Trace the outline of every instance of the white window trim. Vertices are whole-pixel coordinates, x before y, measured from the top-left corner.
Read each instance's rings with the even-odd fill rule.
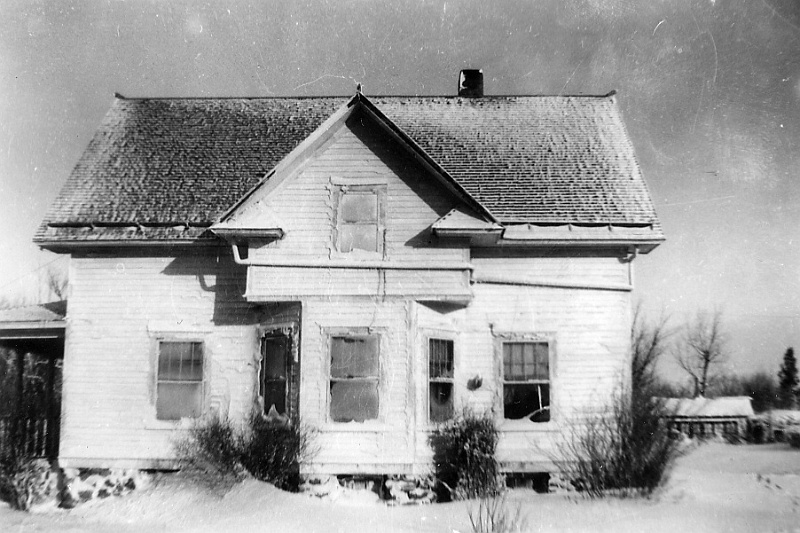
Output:
[[[152,416],[145,424],[146,429],[165,430],[188,430],[193,426],[194,422],[207,414],[208,406],[207,391],[209,355],[208,350],[208,344],[203,337],[194,332],[171,332],[157,333],[151,337],[151,359],[152,377],[150,381],[151,385],[151,392],[150,396],[152,409]],[[201,383],[201,415],[197,418],[182,418],[178,420],[158,420],[156,409],[159,379],[158,374],[158,369],[160,353],[160,346],[161,342],[194,342],[202,344],[203,354],[202,364],[203,376]]]
[[[331,234],[331,259],[373,260],[386,259],[386,230],[388,186],[385,180],[379,180],[367,182],[360,181],[336,179],[331,178],[333,190],[333,222]],[[339,248],[339,233],[341,197],[349,191],[357,192],[361,191],[375,192],[377,196],[377,233],[376,240],[378,250],[374,252],[361,250],[355,250],[348,252],[342,252]]]
[[[558,431],[559,416],[558,401],[559,395],[557,373],[558,358],[556,334],[552,332],[494,332],[495,375],[497,382],[495,401],[496,422],[500,431],[520,432],[537,431]],[[549,349],[549,357],[548,361],[549,373],[550,401],[550,420],[546,422],[533,422],[527,419],[513,420],[504,418],[504,400],[503,396],[505,384],[503,362],[503,344],[516,342],[547,342]]]
[[[430,420],[430,385],[431,381],[430,374],[430,340],[445,340],[453,342],[453,377],[451,381],[453,385],[453,417],[457,416],[461,407],[457,384],[459,373],[459,359],[460,361],[458,335],[456,332],[445,330],[429,329],[425,329],[422,336],[423,342],[422,349],[422,353],[424,384],[423,398],[421,404],[423,405],[422,418],[427,429],[434,429],[442,422],[434,422]]]
[[[385,367],[383,359],[388,352],[388,336],[386,328],[358,327],[338,328],[323,328],[325,351],[325,405],[324,410],[325,429],[334,430],[373,431],[386,431],[390,428],[386,421],[385,413],[387,409],[386,401],[389,392],[386,388]],[[360,422],[353,421],[347,422],[338,422],[333,420],[331,416],[331,395],[330,384],[332,380],[331,371],[331,350],[332,346],[331,339],[335,337],[345,337],[348,336],[378,336],[378,342],[378,417]]]

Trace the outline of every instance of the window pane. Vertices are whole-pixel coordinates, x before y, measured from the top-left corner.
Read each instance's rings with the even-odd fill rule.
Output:
[[[454,344],[452,340],[436,339],[429,339],[429,378],[452,378],[454,365],[453,360],[453,350]]]
[[[158,380],[171,381],[201,381],[203,376],[202,364],[203,360],[202,344],[197,342],[159,342]]]
[[[157,387],[156,416],[158,420],[178,420],[184,417],[193,418],[199,417],[202,413],[202,385],[199,383],[159,383]]]
[[[279,414],[286,414],[286,384],[285,380],[270,380],[264,382],[264,412],[268,413],[273,404]]]
[[[331,378],[370,377],[376,377],[378,373],[378,336],[352,336],[348,337],[331,337]]]
[[[377,232],[378,228],[377,224],[361,224],[357,225],[349,224],[340,224],[339,231],[339,251],[344,253],[359,250],[375,252],[378,251],[378,247]]]
[[[453,383],[430,383],[429,394],[429,416],[431,422],[441,422],[451,419],[453,415]]]
[[[541,380],[549,380],[549,348],[547,343],[534,343],[535,357],[535,365],[533,375],[534,379]]]
[[[544,422],[550,419],[549,408],[550,402],[548,385],[535,385],[505,384],[503,389],[504,401],[504,418],[509,419],[517,419],[528,418],[535,422]]]
[[[377,216],[378,196],[376,192],[366,192],[347,192],[342,194],[340,204],[340,220],[343,222],[377,222]]]
[[[376,381],[360,381],[331,381],[330,386],[331,399],[330,408],[331,419],[335,422],[348,422],[352,421],[361,422],[366,420],[378,418],[378,386]]]
[[[288,337],[284,336],[277,336],[275,337],[267,337],[263,339],[263,354],[264,378],[286,378],[286,363],[288,348]]]
[[[547,342],[531,342],[527,343],[503,343],[503,367],[505,380],[510,381],[545,380],[549,380],[549,350]]]

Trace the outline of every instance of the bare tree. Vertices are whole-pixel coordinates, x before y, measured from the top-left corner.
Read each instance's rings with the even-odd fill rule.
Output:
[[[45,279],[47,288],[49,291],[51,296],[55,296],[59,300],[63,300],[67,298],[68,281],[67,277],[63,270],[52,268],[48,268],[45,273]]]
[[[650,391],[655,383],[656,379],[656,368],[658,360],[668,350],[668,339],[674,332],[667,327],[668,317],[663,311],[655,322],[648,323],[644,315],[640,301],[634,308],[631,331],[631,341],[632,359],[631,363],[632,379],[632,389],[634,393]]]
[[[685,326],[684,333],[675,356],[678,364],[689,374],[693,381],[695,397],[705,395],[710,380],[716,376],[716,369],[724,364],[727,358],[725,347],[726,338],[722,326],[722,314],[718,310],[712,313],[704,312],[698,312],[692,321]]]

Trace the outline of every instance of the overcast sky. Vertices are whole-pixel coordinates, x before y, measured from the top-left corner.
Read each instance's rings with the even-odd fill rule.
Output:
[[[796,0],[636,0],[442,1],[175,2],[2,1],[0,12],[0,297],[32,292],[44,264],[62,265],[67,262],[30,244],[35,230],[117,93],[127,96],[262,96],[349,95],[363,82],[366,95],[455,94],[458,69],[483,68],[487,94],[604,94],[614,88],[668,239],[664,245],[635,261],[637,295],[653,314],[663,309],[678,322],[696,310],[722,308],[732,356],[730,371],[766,370],[774,374],[788,345],[800,348],[800,9]]]

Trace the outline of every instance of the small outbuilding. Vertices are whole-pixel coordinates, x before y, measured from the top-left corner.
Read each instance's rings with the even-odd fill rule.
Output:
[[[750,398],[746,396],[707,398],[703,397],[691,398],[664,398],[665,418],[668,422],[670,429],[674,429],[690,437],[737,436],[744,436],[747,426],[748,419],[754,415]]]

